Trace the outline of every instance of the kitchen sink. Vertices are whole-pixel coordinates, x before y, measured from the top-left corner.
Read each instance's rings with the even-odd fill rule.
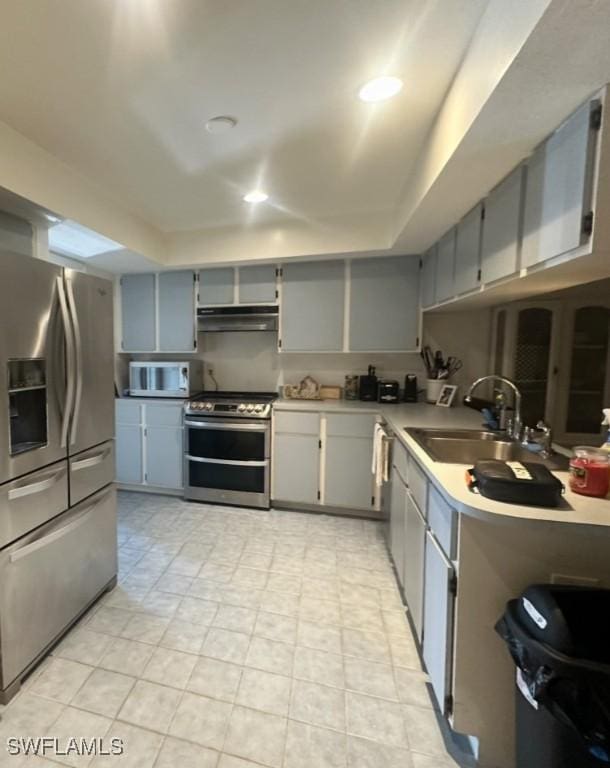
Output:
[[[550,469],[563,471],[568,469],[569,458],[556,453],[550,459],[543,459],[537,454],[527,450],[517,443],[509,439],[502,433],[473,430],[447,430],[406,428],[406,432],[419,444],[434,461],[449,463],[473,465],[477,460],[492,459],[508,461],[525,461],[542,463]]]

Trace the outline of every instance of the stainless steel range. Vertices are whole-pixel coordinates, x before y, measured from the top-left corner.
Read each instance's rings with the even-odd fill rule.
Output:
[[[278,397],[275,393],[247,392],[204,392],[189,400],[185,407],[185,445],[184,468],[186,499],[269,509],[270,503],[271,421],[272,402]]]

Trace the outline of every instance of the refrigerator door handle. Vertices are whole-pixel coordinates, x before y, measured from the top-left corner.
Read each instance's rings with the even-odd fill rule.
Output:
[[[68,306],[72,320],[75,343],[76,371],[76,384],[74,404],[70,434],[70,445],[74,444],[76,440],[82,395],[83,380],[82,369],[82,345],[79,321],[75,303],[73,290],[71,280],[66,277],[66,290],[68,301]]]
[[[63,468],[43,480],[13,488],[8,491],[8,500],[10,501],[27,496],[39,493],[49,489],[59,481],[59,479],[65,475],[67,469]]]
[[[62,416],[61,437],[60,445],[63,448],[67,446],[70,417],[72,412],[74,396],[74,342],[72,329],[66,296],[64,288],[63,278],[60,276],[56,278],[57,283],[59,302],[66,344],[67,378],[63,412]]]

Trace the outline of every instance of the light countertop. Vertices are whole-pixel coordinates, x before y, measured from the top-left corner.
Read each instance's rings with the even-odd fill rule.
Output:
[[[521,520],[556,522],[610,528],[610,500],[587,497],[571,492],[568,486],[568,472],[554,472],[567,489],[562,504],[559,508],[532,507],[498,502],[473,493],[466,487],[465,476],[466,464],[451,464],[434,461],[405,430],[406,428],[469,429],[480,429],[482,425],[482,416],[474,410],[461,406],[446,408],[424,403],[410,404],[383,404],[341,400],[335,401],[309,401],[280,399],[273,405],[276,410],[306,410],[320,412],[359,412],[379,414],[388,425],[396,436],[417,459],[424,470],[454,508],[459,512],[495,522],[509,522],[515,519]]]

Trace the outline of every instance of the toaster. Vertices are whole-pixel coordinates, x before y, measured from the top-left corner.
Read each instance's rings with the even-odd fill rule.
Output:
[[[378,403],[395,403],[399,402],[399,385],[398,381],[383,379],[378,382]]]

